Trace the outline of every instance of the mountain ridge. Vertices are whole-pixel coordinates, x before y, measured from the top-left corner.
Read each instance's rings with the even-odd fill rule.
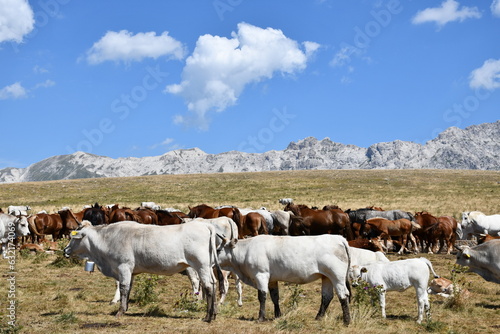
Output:
[[[209,154],[198,148],[182,149],[167,152],[163,155],[138,158],[134,157],[112,158],[79,151],[71,154],[50,157],[24,168],[8,167],[0,170],[0,183],[57,180],[65,179],[174,174],[241,172],[252,172],[282,170],[327,169],[471,169],[500,170],[500,121],[470,126],[462,130],[456,127],[451,127],[442,132],[435,138],[423,144],[398,140],[377,143],[365,148],[354,145],[337,143],[327,137],[321,140],[314,137],[308,137],[291,143],[283,150],[273,150],[261,153],[250,153],[235,151],[230,151],[217,154]]]

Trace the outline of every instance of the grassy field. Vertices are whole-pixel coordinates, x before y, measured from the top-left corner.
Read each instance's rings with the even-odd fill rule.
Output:
[[[351,305],[353,323],[347,328],[342,325],[340,306],[337,300],[333,300],[326,317],[318,322],[314,320],[320,301],[320,281],[302,286],[280,284],[280,289],[283,318],[272,319],[272,303],[268,297],[267,312],[271,320],[261,323],[257,322],[258,303],[256,290],[248,286],[243,287],[243,307],[237,307],[235,289],[231,286],[226,303],[220,307],[217,320],[209,325],[201,321],[204,314],[204,304],[194,302],[189,294],[190,286],[187,277],[178,274],[171,277],[140,275],[132,292],[132,300],[127,314],[120,318],[113,317],[118,306],[109,304],[115,289],[114,281],[97,272],[90,274],[83,270],[83,263],[72,264],[62,258],[60,253],[35,255],[17,251],[14,268],[10,268],[7,260],[0,260],[0,317],[0,332],[39,333],[223,333],[396,333],[419,332],[454,333],[498,333],[500,329],[500,285],[487,282],[474,273],[457,273],[457,279],[470,290],[472,296],[468,300],[457,302],[450,308],[442,297],[431,296],[432,320],[419,325],[415,321],[417,310],[414,290],[410,289],[402,293],[390,291],[387,296],[387,319],[381,319],[377,309],[368,304]],[[243,207],[265,207],[279,210],[278,198],[291,197],[298,203],[320,206],[334,203],[345,209],[374,205],[389,209],[401,209],[412,212],[426,210],[436,215],[454,215],[457,219],[462,211],[479,210],[489,214],[500,213],[500,172],[487,171],[395,170],[340,171],[339,170],[197,175],[150,176],[146,177],[95,179],[0,185],[0,207],[4,208],[12,204],[28,204],[35,210],[53,211],[67,205],[78,212],[83,205],[98,202],[102,204],[118,203],[124,206],[137,207],[141,201],[154,201],[164,207],[174,207],[187,212],[188,206],[206,203],[210,205],[231,204]],[[436,254],[426,255],[432,262],[437,273],[450,279],[455,260],[453,255]],[[18,326],[13,328],[8,325],[9,303],[14,299],[16,303],[15,313]],[[415,256],[388,254],[391,261]],[[140,292],[157,297],[148,303]],[[11,287],[11,276],[15,277],[15,286]]]

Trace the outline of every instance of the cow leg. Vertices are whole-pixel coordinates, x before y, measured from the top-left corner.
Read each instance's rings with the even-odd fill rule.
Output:
[[[133,279],[131,272],[127,270],[128,271],[122,272],[120,272],[120,280],[119,278],[120,286],[120,306],[118,311],[116,314],[117,317],[122,316],[128,309],[128,302],[131,289],[132,285]]]
[[[240,307],[242,306],[242,285],[241,281],[238,276],[234,274],[232,275],[235,275],[235,282],[238,298],[237,302]]]
[[[230,274],[230,271],[228,271],[222,270],[223,278],[224,290],[225,291],[220,293],[220,297],[219,304],[223,304],[225,300],[228,291],[229,285],[229,283],[228,278]]]
[[[261,321],[261,322],[266,320],[265,315],[265,306],[267,290],[260,290],[259,288],[258,293],[258,298],[260,306],[259,311],[259,319],[257,320]]]
[[[385,291],[382,291],[379,295],[379,300],[381,308],[382,317],[385,318],[386,318],[386,314],[385,305],[386,307],[385,298]]]
[[[272,302],[273,302],[274,306],[274,314],[275,318],[277,318],[281,317],[281,312],[279,304],[279,293],[278,282],[274,282],[269,284],[269,290]]]
[[[330,303],[333,298],[333,285],[330,279],[324,276],[322,278],[322,287],[321,304],[318,312],[316,316],[316,320],[317,320],[323,317]]]
[[[427,291],[424,286],[420,287],[416,287],[416,293],[418,309],[418,314],[417,323],[421,323],[423,319],[424,310],[426,312],[426,316],[429,321],[430,319],[430,304],[429,304]]]
[[[205,298],[207,302],[207,313],[204,319],[205,322],[210,322],[213,320],[215,320],[217,312],[216,297],[215,279],[213,277],[213,272],[212,268],[204,269],[206,268],[202,268],[198,271],[198,275],[201,281]]]
[[[351,292],[350,283],[346,277],[340,279],[336,279],[336,277],[332,272],[332,276],[329,277],[329,284],[333,282],[333,287],[339,299],[342,308],[343,316],[343,322],[345,326],[348,326],[351,320],[349,306]],[[326,304],[325,311],[328,306]],[[333,290],[332,293],[332,299],[333,297]],[[318,314],[319,316],[319,311]]]
[[[200,287],[200,280],[197,273],[196,272],[192,267],[189,267],[185,269],[186,274],[188,277],[190,281],[192,287],[193,293],[193,295],[197,297],[198,301],[199,300],[203,299],[203,292],[201,288]]]
[[[119,300],[120,302],[120,283],[117,279],[116,284],[116,289],[114,297],[110,303],[111,304],[116,304]]]

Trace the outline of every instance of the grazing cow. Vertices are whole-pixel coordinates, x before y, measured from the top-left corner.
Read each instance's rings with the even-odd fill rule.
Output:
[[[385,240],[385,245],[387,249],[387,240],[391,238],[391,236],[401,236],[402,241],[400,250],[399,250],[398,254],[402,254],[404,251],[409,237],[416,254],[417,247],[415,239],[412,232],[420,228],[419,225],[407,219],[390,220],[382,218],[372,218],[366,220],[365,227],[365,233],[371,238],[380,236],[380,238]]]
[[[9,253],[13,251],[8,245],[9,241],[13,244],[17,237],[22,236],[26,236],[30,234],[28,226],[28,222],[25,216],[15,216],[3,213],[0,213],[0,239],[2,254],[4,258],[7,258]]]
[[[112,277],[120,283],[120,306],[116,315],[121,316],[127,311],[129,294],[132,286],[134,276],[141,273],[150,273],[162,275],[172,275],[182,271],[190,266],[196,271],[202,283],[207,302],[207,312],[204,320],[208,322],[215,319],[217,311],[214,291],[216,280],[212,269],[214,265],[218,268],[215,239],[216,239],[215,228],[209,224],[194,222],[187,224],[165,226],[147,225],[131,222],[122,222],[114,224],[99,226],[92,226],[86,222],[82,224],[81,230],[73,231],[71,241],[64,250],[65,257],[75,256],[88,259],[94,262],[105,276]]]
[[[446,278],[440,277],[441,278],[436,278],[432,280],[429,284],[428,290],[427,290],[429,294],[435,294],[443,297],[448,298],[453,296],[455,292],[460,292],[460,294],[466,298],[470,297],[470,292],[464,288],[455,287],[452,281]]]
[[[409,259],[383,263],[379,262],[363,266],[352,266],[349,274],[354,286],[359,285],[359,281],[362,280],[370,284],[370,286],[381,286],[382,288],[379,294],[379,299],[383,318],[386,318],[385,303],[385,295],[386,291],[403,291],[407,289],[411,286],[415,287],[418,306],[418,315],[417,322],[420,323],[423,319],[423,312],[425,311],[428,318],[430,317],[430,307],[427,290],[430,268],[435,278],[439,278],[434,271],[431,262],[425,258],[419,258],[417,259]]]
[[[27,205],[16,206],[10,205],[12,206],[8,206],[7,213],[11,215],[18,216],[20,215],[27,216],[29,211],[31,210],[31,207]]]
[[[479,211],[474,211],[470,212],[462,212],[462,226],[464,230],[464,237],[467,238],[467,235],[471,233],[476,233],[489,234],[495,236],[499,235],[500,231],[500,214],[490,215],[486,215]]]
[[[374,252],[384,252],[384,250],[378,238],[374,238],[370,239],[358,238],[360,239],[356,239],[348,241],[349,246],[352,247],[368,250]]]
[[[347,276],[350,263],[350,255],[348,243],[343,237],[336,235],[304,236],[300,237],[259,235],[252,238],[241,240],[234,239],[227,243],[219,254],[220,263],[223,268],[234,273],[245,283],[257,289],[260,306],[259,313],[259,321],[265,321],[265,304],[267,291],[269,290],[274,306],[274,317],[280,317],[278,281],[283,281],[298,284],[309,283],[318,279],[322,278],[322,294],[321,305],[316,317],[318,319],[324,316],[327,308],[334,295],[334,289],[342,306],[344,324],[348,325],[350,321],[349,305],[350,287]]]
[[[478,274],[486,280],[500,284],[500,240],[492,240],[473,247],[465,246],[460,247],[456,246],[459,251],[457,254],[456,263],[463,266],[468,266],[470,270]]]
[[[32,242],[39,242],[46,237],[44,236],[50,233],[53,241],[57,241],[61,236],[63,228],[63,222],[60,215],[58,213],[50,214],[42,213],[38,213],[38,214],[30,216],[28,220],[30,231],[32,234]]]

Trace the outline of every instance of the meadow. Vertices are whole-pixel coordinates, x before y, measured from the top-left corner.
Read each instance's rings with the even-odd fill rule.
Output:
[[[142,274],[136,279],[128,312],[123,317],[115,318],[118,305],[108,305],[115,292],[115,282],[98,272],[88,273],[83,270],[83,262],[69,261],[62,257],[61,252],[32,254],[17,251],[13,269],[5,259],[0,259],[0,333],[7,333],[223,333],[394,333],[417,332],[454,333],[498,333],[500,329],[500,285],[485,281],[476,274],[454,270],[455,256],[442,254],[418,254],[431,260],[437,273],[446,278],[453,278],[472,293],[468,299],[449,302],[438,296],[431,296],[432,319],[419,325],[415,322],[417,309],[414,289],[387,293],[387,319],[381,319],[378,307],[365,303],[351,305],[352,324],[347,328],[342,325],[340,306],[336,297],[332,302],[324,319],[314,320],[320,301],[320,281],[300,286],[280,282],[280,294],[283,316],[274,320],[270,298],[267,303],[268,322],[257,322],[258,304],[256,289],[243,285],[243,307],[237,306],[233,280],[225,304],[220,306],[218,318],[210,324],[202,322],[205,305],[192,299],[188,278],[179,274],[167,277]],[[38,182],[0,185],[0,207],[5,209],[9,205],[29,204],[35,212],[42,209],[52,212],[66,205],[79,212],[84,204],[118,204],[135,208],[143,201],[154,201],[164,207],[174,207],[186,212],[189,206],[205,203],[213,206],[227,204],[254,208],[264,206],[270,210],[281,209],[278,198],[291,197],[297,203],[320,207],[333,203],[344,209],[355,209],[372,205],[414,212],[426,210],[435,215],[451,215],[458,219],[462,211],[479,210],[487,214],[500,213],[500,171],[434,170],[334,170],[194,175],[172,175]],[[9,305],[15,300],[16,327],[9,326]],[[388,254],[390,261],[416,256]],[[60,241],[61,249],[68,241]],[[11,285],[14,276],[16,285]]]

